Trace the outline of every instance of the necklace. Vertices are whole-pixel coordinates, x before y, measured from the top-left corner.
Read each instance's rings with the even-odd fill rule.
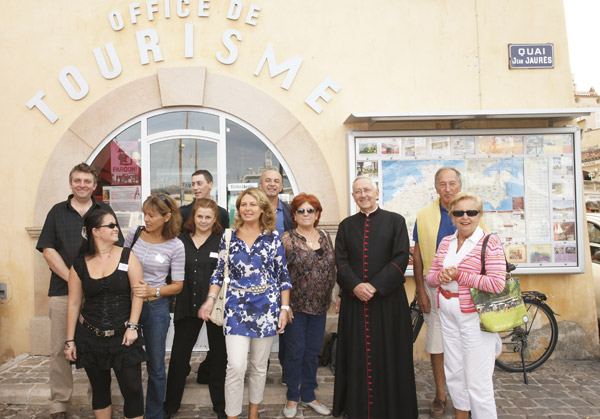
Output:
[[[318,243],[319,235],[317,231],[313,229],[310,233],[304,233],[297,229],[297,232],[302,236],[303,236],[311,248],[312,249],[316,248],[315,247],[314,243],[313,245],[313,241],[309,236],[312,235],[314,238],[316,232],[316,240],[313,240],[316,241],[318,245]]]

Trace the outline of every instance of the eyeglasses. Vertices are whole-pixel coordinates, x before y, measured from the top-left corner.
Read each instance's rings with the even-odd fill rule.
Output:
[[[371,194],[374,190],[375,189],[369,188],[366,188],[362,189],[358,189],[353,191],[352,194],[355,195],[359,196],[362,194],[367,195]]]
[[[103,225],[98,226],[98,228],[106,227],[110,229],[115,229],[113,228],[118,227],[118,224],[114,223],[109,223],[111,224]]]
[[[455,210],[457,211],[452,211],[452,215],[455,217],[463,217],[465,213],[470,217],[474,217],[478,215],[481,212],[478,210]]]
[[[297,210],[296,209],[296,213],[301,215],[305,213],[311,214],[315,213],[315,209],[311,208],[305,210],[305,209],[302,208]]]

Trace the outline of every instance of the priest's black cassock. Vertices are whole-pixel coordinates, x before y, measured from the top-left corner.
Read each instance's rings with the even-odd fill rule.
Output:
[[[361,212],[342,221],[337,234],[335,251],[338,270],[337,280],[342,290],[342,301],[339,315],[333,414],[337,416],[346,412],[349,418],[383,419],[414,418],[418,416],[412,349],[412,335],[409,307],[404,287],[404,274],[409,258],[409,241],[404,218],[398,214],[378,209],[368,215]],[[352,294],[354,287],[364,281],[372,285],[378,290],[368,302],[362,302]]]

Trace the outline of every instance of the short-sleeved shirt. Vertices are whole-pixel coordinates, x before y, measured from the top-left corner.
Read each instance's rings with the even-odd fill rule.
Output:
[[[59,254],[67,267],[70,269],[83,241],[82,231],[83,225],[83,218],[71,205],[70,200],[75,195],[71,194],[67,200],[54,205],[47,215],[44,225],[36,246],[36,249],[41,252],[46,248],[50,248],[56,250]],[[52,271],[50,282],[48,296],[59,296],[68,295],[68,283]],[[86,215],[96,208],[103,209],[114,215],[113,210],[106,204],[98,201],[92,196],[92,204]],[[120,246],[123,244],[123,237],[119,227],[119,240],[116,244]]]
[[[168,274],[171,274],[172,281],[184,281],[185,259],[185,251],[183,243],[177,237],[158,244],[152,244],[145,241],[139,236],[132,249],[134,253],[141,263],[143,270],[143,280],[151,287],[161,287],[167,285],[166,280]],[[129,247],[133,239],[136,229],[131,229],[128,234],[125,240],[125,246]]]
[[[279,234],[275,231],[261,233],[249,249],[243,240],[237,237],[234,229],[231,239],[228,258],[230,287],[228,289],[225,310],[224,334],[245,336],[259,338],[274,336],[276,333],[280,310],[280,292],[292,288],[286,264],[285,254]],[[220,242],[219,260],[211,278],[211,284],[222,285],[224,273],[226,246],[224,238]],[[248,291],[231,289],[231,286],[238,288],[246,289],[256,285],[266,285],[268,289],[263,293],[256,294]]]
[[[442,205],[440,201],[439,208],[440,206],[440,213],[441,217],[438,231],[438,235],[436,241],[436,249],[438,248],[440,243],[444,237],[451,235],[455,233],[457,229],[455,225],[453,224],[448,212]],[[415,222],[413,233],[413,239],[415,243],[419,242],[418,237],[417,221]]]
[[[219,247],[222,233],[212,233],[200,247],[197,247],[188,232],[180,234],[179,238],[184,244],[186,257],[185,266],[185,281],[181,292],[177,295],[174,311],[174,320],[178,320],[185,317],[192,317],[197,318],[198,310],[205,301],[208,293],[209,285],[211,276],[217,264]]]

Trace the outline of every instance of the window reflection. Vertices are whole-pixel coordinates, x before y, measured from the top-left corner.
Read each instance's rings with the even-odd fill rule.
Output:
[[[150,162],[144,162],[144,170],[149,170],[150,190],[152,194],[161,192],[170,194],[180,206],[193,202],[193,192],[191,186],[191,174],[200,168],[210,171],[214,179],[211,197],[218,201],[218,190],[220,182],[226,182],[226,200],[232,221],[235,208],[235,201],[240,192],[250,185],[257,186],[263,171],[270,168],[277,170],[282,174],[284,188],[280,197],[288,203],[293,197],[292,187],[283,166],[269,146],[250,130],[231,120],[225,119],[226,131],[220,138],[226,141],[225,157],[217,158],[219,137],[213,140],[202,138],[180,138],[154,142],[150,147]],[[143,223],[141,208],[145,196],[141,196],[142,187],[141,182],[141,143],[146,140],[141,138],[142,124],[147,124],[147,135],[178,129],[201,130],[219,133],[220,119],[224,116],[192,111],[174,111],[142,119],[117,134],[97,155],[91,164],[96,167],[99,175],[98,186],[94,193],[95,197],[111,205],[124,231]],[[218,180],[219,164],[225,164],[226,179]]]
[[[141,192],[141,158],[140,149],[141,123],[138,122],[119,133],[99,153],[92,163],[98,173],[98,185],[94,193],[96,199],[104,201],[112,207],[124,232],[128,231],[129,227],[141,224],[140,210],[142,201]]]
[[[160,132],[179,129],[188,129],[201,130],[219,133],[219,116],[200,112],[195,112],[179,111],[161,114],[150,118],[148,118],[148,135],[151,135]]]
[[[191,187],[191,174],[200,168],[210,171],[214,178],[214,186],[211,192],[213,199],[217,199],[217,143],[207,140],[187,138],[163,141],[152,144],[150,148],[150,162],[151,166],[150,179],[150,185],[151,193],[167,193],[177,202],[179,206],[191,203],[194,197]]]

